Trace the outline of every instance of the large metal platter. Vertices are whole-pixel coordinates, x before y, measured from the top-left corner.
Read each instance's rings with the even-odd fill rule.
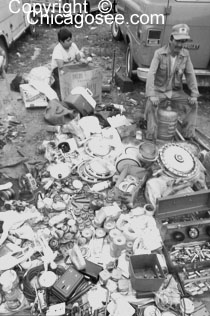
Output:
[[[190,178],[194,176],[197,170],[197,164],[195,158],[195,157],[189,150],[178,144],[171,143],[164,145],[159,151],[159,161],[162,167],[165,169],[166,173],[172,176],[185,177]]]
[[[86,167],[85,169],[87,161],[84,161],[78,166],[77,171],[81,179],[89,183],[92,183],[93,184],[98,182],[97,178],[94,178],[96,177],[89,175],[86,171]]]
[[[115,174],[116,170],[112,164],[106,161],[99,158],[96,158],[86,163],[85,170],[88,174],[98,179],[102,179],[103,180],[107,179],[111,177]]]

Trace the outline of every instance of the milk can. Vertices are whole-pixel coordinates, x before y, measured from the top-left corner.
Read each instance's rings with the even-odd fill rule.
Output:
[[[4,294],[6,306],[8,310],[14,311],[20,307],[23,302],[24,298],[24,296],[22,292],[19,287],[19,279],[15,271],[13,270],[7,270],[1,275],[0,280]]]
[[[175,134],[177,125],[178,116],[176,112],[171,110],[171,107],[167,107],[166,109],[158,109],[157,113],[158,123],[158,138],[164,140],[172,140]]]

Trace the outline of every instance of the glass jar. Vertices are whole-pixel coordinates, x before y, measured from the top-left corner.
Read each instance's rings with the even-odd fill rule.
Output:
[[[12,311],[18,309],[21,305],[24,299],[24,296],[22,292],[19,288],[20,287],[17,287],[9,291],[4,295],[6,303],[7,309]]]

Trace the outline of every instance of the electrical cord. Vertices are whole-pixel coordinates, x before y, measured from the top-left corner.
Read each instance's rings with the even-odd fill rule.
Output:
[[[31,284],[31,280],[36,276],[38,277],[40,276],[42,271],[44,271],[44,264],[41,265],[30,269],[26,272],[26,273],[23,278],[23,292],[26,298],[30,301],[34,301],[36,297],[36,293],[34,288]],[[61,266],[58,266],[56,269],[55,273],[58,275],[62,275],[65,271]]]
[[[83,279],[82,281],[77,287],[71,296],[69,300],[75,299],[73,298],[79,295],[77,294],[79,294],[87,287],[88,283]]]
[[[42,271],[44,271],[44,266],[43,264],[39,266],[29,269],[23,278],[23,292],[25,296],[30,302],[34,302],[34,301],[36,297],[36,292],[34,288],[31,284],[32,279],[35,277],[39,278],[39,275],[40,277]],[[68,302],[68,304],[72,303],[76,301],[88,291],[92,286],[90,283],[85,280],[83,280],[79,285],[73,294]],[[56,274],[61,274],[60,271],[56,271],[59,272]]]
[[[87,292],[92,288],[92,285],[88,284],[90,285],[86,285],[86,287],[84,287],[84,289],[80,291],[72,297],[70,298],[72,299],[68,300],[68,304],[72,304],[77,301]]]
[[[36,276],[38,277],[39,276],[41,271],[44,271],[44,266],[42,263],[42,265],[29,269],[25,275],[23,279],[23,292],[26,298],[30,301],[34,301],[36,297],[36,293],[34,288],[33,288],[31,284],[31,280]]]
[[[72,296],[76,295],[77,293],[83,290],[83,287],[84,289],[87,284],[88,283],[84,280],[82,280],[82,281],[77,287]]]

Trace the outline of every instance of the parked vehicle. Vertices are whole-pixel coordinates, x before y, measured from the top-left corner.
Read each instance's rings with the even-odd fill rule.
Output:
[[[12,43],[18,39],[27,29],[31,32],[35,32],[35,28],[29,23],[29,19],[27,19],[27,14],[23,12],[22,7],[22,1],[16,2],[18,1],[13,1],[10,8],[10,0],[0,0],[0,55],[4,55],[3,63],[3,67],[7,70],[8,62],[8,50]]]
[[[209,38],[210,30],[210,0],[134,0],[117,0],[116,8],[117,14],[122,14],[125,21],[121,24],[116,23],[116,20],[112,25],[112,32],[113,38],[117,40],[124,39],[127,44],[126,65],[126,73],[131,79],[137,74],[138,78],[145,81],[146,79],[150,64],[154,54],[155,50],[159,48],[168,42],[172,26],[181,23],[185,23],[189,25],[192,42],[186,43],[185,47],[190,50],[190,54],[195,70],[199,86],[210,86],[210,42]],[[164,23],[153,22],[151,17],[155,14],[164,16]],[[149,18],[147,24],[138,22],[138,17],[142,17],[146,14]],[[131,16],[135,13],[135,19],[133,19],[135,23],[131,23]]]

